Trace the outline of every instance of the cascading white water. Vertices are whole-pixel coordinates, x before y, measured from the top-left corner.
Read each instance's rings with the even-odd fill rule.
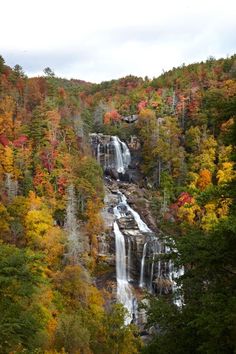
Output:
[[[120,173],[124,174],[126,169],[127,169],[131,159],[130,152],[126,144],[120,140],[117,136],[112,136],[111,139],[112,139],[112,143],[114,147],[115,151],[115,167],[117,172]]]
[[[155,253],[153,252],[151,267],[150,278],[149,286],[149,290],[152,294],[153,290],[152,284],[153,282],[154,269],[155,257]]]
[[[128,281],[131,281],[131,241],[129,237],[128,239],[128,260],[127,264],[128,272]]]
[[[177,294],[174,299],[174,304],[178,306],[178,307],[182,307],[184,303],[184,301],[183,297],[178,295],[178,291],[181,287],[182,286],[178,286],[175,280],[179,278],[184,275],[184,268],[183,266],[178,269],[175,269],[174,264],[172,260],[169,260],[169,278],[171,282],[172,286],[172,292]]]
[[[113,145],[115,149],[116,161],[115,160],[116,165],[117,166],[115,166],[118,173],[120,173],[124,174],[125,172],[125,170],[123,160],[122,154],[121,145],[119,141],[118,137],[114,136],[112,139]]]
[[[145,233],[150,232],[152,232],[148,226],[147,226],[145,222],[143,222],[139,215],[136,211],[131,208],[127,202],[127,198],[121,193],[120,192],[121,202],[126,209],[132,214],[138,226],[140,231]]]
[[[97,146],[97,161],[100,165],[100,142]]]
[[[144,244],[142,257],[141,264],[140,279],[139,285],[142,289],[143,288],[145,284],[144,281],[144,273],[145,263],[145,259],[147,251],[147,242]]]
[[[125,169],[127,169],[131,161],[131,156],[130,151],[126,144],[123,142],[119,140],[120,143],[122,147],[122,153],[123,161]]]
[[[127,218],[127,220],[122,220],[121,224],[114,222],[114,231],[116,243],[116,259],[117,281],[117,300],[123,304],[128,311],[129,315],[126,320],[126,324],[130,322],[135,311],[136,300],[132,292],[132,288],[129,282],[131,279],[131,270],[132,272],[132,281],[138,282],[141,288],[147,287],[148,291],[158,293],[158,288],[161,294],[163,289],[165,293],[169,293],[171,286],[173,292],[177,292],[178,288],[175,279],[182,275],[182,270],[177,272],[172,264],[156,258],[160,254],[168,252],[164,247],[164,243],[154,236],[152,231],[141,218],[139,214],[129,206],[126,196],[118,191],[119,201],[117,205],[113,209],[116,219],[123,218]],[[120,140],[117,136],[106,136],[98,134],[93,134],[93,147],[96,149],[94,154],[97,158],[97,160],[103,167],[114,178],[123,178],[120,174],[124,175],[126,171],[130,164],[131,158],[129,149],[125,143]],[[132,216],[138,227],[139,231],[135,228],[135,232],[130,234],[128,230],[123,233],[119,230],[119,225],[126,225],[130,220]],[[139,241],[143,246],[141,264],[140,266],[140,260],[135,257],[132,259],[135,248]],[[176,296],[175,304],[179,306],[183,303],[180,298]],[[165,279],[170,279],[171,285],[165,286]],[[139,239],[136,245],[135,238],[136,234]],[[138,280],[136,273],[139,273]],[[114,174],[115,170],[119,174]],[[124,180],[128,177],[124,176]],[[137,263],[139,268],[137,270]]]
[[[182,307],[184,303],[184,301],[183,297],[178,295],[178,290],[182,287],[178,285],[177,286],[176,279],[177,279],[184,275],[184,268],[183,266],[177,269],[175,268],[174,263],[171,259],[170,259],[168,263],[168,267],[169,271],[168,270],[169,278],[170,282],[171,280],[172,287],[172,291],[174,295],[176,292],[176,295],[174,299],[174,304],[178,306],[178,307]],[[170,247],[166,246],[165,249],[166,253],[170,253],[171,251]],[[173,248],[172,251],[177,253],[178,252],[176,248]]]
[[[149,291],[153,293],[153,282],[154,270],[156,262],[155,258],[158,254],[171,252],[169,246],[163,246],[158,239],[151,235],[151,239],[143,244],[143,249],[140,270],[140,274],[139,285],[141,289],[147,286]],[[126,217],[127,212],[131,213],[138,226],[139,230],[143,233],[147,233],[152,234],[152,232],[145,222],[141,219],[139,214],[129,206],[127,202],[127,198],[122,193],[118,191],[119,198],[119,202],[117,206],[113,208],[115,217],[118,219],[122,217]],[[171,281],[172,287],[172,292],[177,292],[178,288],[175,280],[183,274],[183,267],[178,272],[174,267],[173,262],[164,262],[164,264],[161,260],[157,260],[157,273],[156,275],[159,280],[164,276],[165,280],[167,277]],[[131,259],[130,245],[130,241],[128,237],[128,259],[127,263],[128,267],[128,280],[130,280],[130,275],[129,275]],[[151,262],[151,266],[145,268],[147,256],[150,260],[150,251],[151,250],[147,251],[149,242],[152,242]],[[181,298],[175,298],[174,303],[178,306],[182,306],[183,302]],[[160,295],[162,292],[162,282],[160,282]]]
[[[114,229],[116,249],[116,267],[117,289],[117,298],[118,302],[122,303],[127,310],[128,310],[128,314],[126,318],[126,324],[130,323],[132,319],[133,309],[133,296],[132,291],[127,279],[126,262],[126,256],[125,243],[124,236],[119,229],[117,222],[115,220],[114,225]]]
[[[114,208],[114,212],[115,216],[119,219],[123,215],[125,215],[124,211],[127,212],[127,211],[131,213],[138,226],[139,230],[144,233],[148,233],[152,232],[146,224],[141,218],[139,214],[134,210],[131,208],[127,202],[127,198],[120,191],[118,194],[120,198],[120,201],[118,205]],[[147,250],[147,241],[144,245],[142,258],[141,262],[140,277],[139,285],[140,287],[144,287],[144,279],[145,261]],[[131,254],[129,256],[129,248],[128,250],[128,270],[130,270]],[[129,246],[130,248],[130,243]]]
[[[149,283],[149,290],[152,294],[153,290],[153,284],[154,268],[156,261],[156,256],[161,253],[161,244],[158,239],[153,237],[152,242],[152,258],[150,274]],[[158,278],[160,278],[161,268],[161,264],[160,259],[157,264],[158,265],[157,270],[157,274]]]

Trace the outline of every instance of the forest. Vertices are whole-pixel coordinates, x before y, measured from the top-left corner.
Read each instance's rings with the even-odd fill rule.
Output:
[[[153,79],[130,76],[97,84],[76,80],[58,79],[51,68],[45,68],[43,77],[28,78],[20,65],[10,68],[0,55],[0,295],[0,353],[79,354],[132,354],[236,353],[236,169],[236,55],[220,59],[209,58],[204,62],[174,68]],[[90,142],[90,133],[117,136],[128,144],[133,136],[140,142],[138,170],[141,176],[141,187],[148,193],[151,213],[157,229],[167,238],[172,251],[162,257],[174,260],[176,266],[184,266],[184,274],[178,278],[178,291],[184,300],[181,307],[176,306],[171,295],[155,296],[148,294],[147,317],[146,327],[155,329],[145,342],[136,323],[125,324],[126,311],[122,304],[111,301],[111,293],[97,286],[95,279],[103,275],[104,271],[100,262],[98,240],[105,229],[102,213],[105,194],[103,170],[92,153]],[[130,123],[123,118],[136,115],[135,122]]]

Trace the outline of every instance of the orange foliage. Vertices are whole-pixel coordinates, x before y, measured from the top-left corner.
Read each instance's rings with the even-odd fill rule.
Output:
[[[197,181],[197,187],[201,190],[207,189],[205,188],[210,185],[212,181],[212,175],[210,171],[206,169],[204,169],[200,171],[198,180]]]
[[[0,134],[3,134],[7,136],[7,138],[11,138],[13,135],[14,122],[13,117],[15,109],[15,103],[12,97],[8,97],[8,96],[0,100]]]
[[[87,204],[86,213],[88,220],[86,227],[88,235],[89,235],[91,247],[91,252],[94,257],[96,256],[98,245],[97,240],[97,236],[103,229],[103,221],[100,214],[99,213],[101,206],[102,208],[102,203],[98,200],[88,200]]]
[[[105,113],[104,118],[104,124],[110,124],[119,122],[121,120],[121,116],[120,115],[116,110],[112,110],[112,111]]]

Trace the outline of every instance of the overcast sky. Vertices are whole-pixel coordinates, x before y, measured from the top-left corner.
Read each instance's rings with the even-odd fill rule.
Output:
[[[236,53],[236,0],[98,0],[3,0],[0,6],[1,15],[0,26],[0,52],[9,66],[20,64],[28,76],[41,75],[45,67],[49,66],[54,70],[57,76],[81,79],[96,82],[122,77],[130,74],[141,76],[156,77],[163,71],[182,64],[204,60],[211,56],[218,58]]]

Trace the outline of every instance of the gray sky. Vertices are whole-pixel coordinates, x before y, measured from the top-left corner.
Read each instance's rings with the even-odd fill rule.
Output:
[[[156,77],[164,70],[168,70],[179,65],[207,59],[210,55],[218,58],[236,53],[236,0],[98,0],[9,0],[1,2],[0,41],[0,52],[9,66],[20,64],[29,76],[41,75],[45,67],[49,66],[54,70],[57,76],[81,79],[96,82],[117,78],[130,74],[141,76]]]

